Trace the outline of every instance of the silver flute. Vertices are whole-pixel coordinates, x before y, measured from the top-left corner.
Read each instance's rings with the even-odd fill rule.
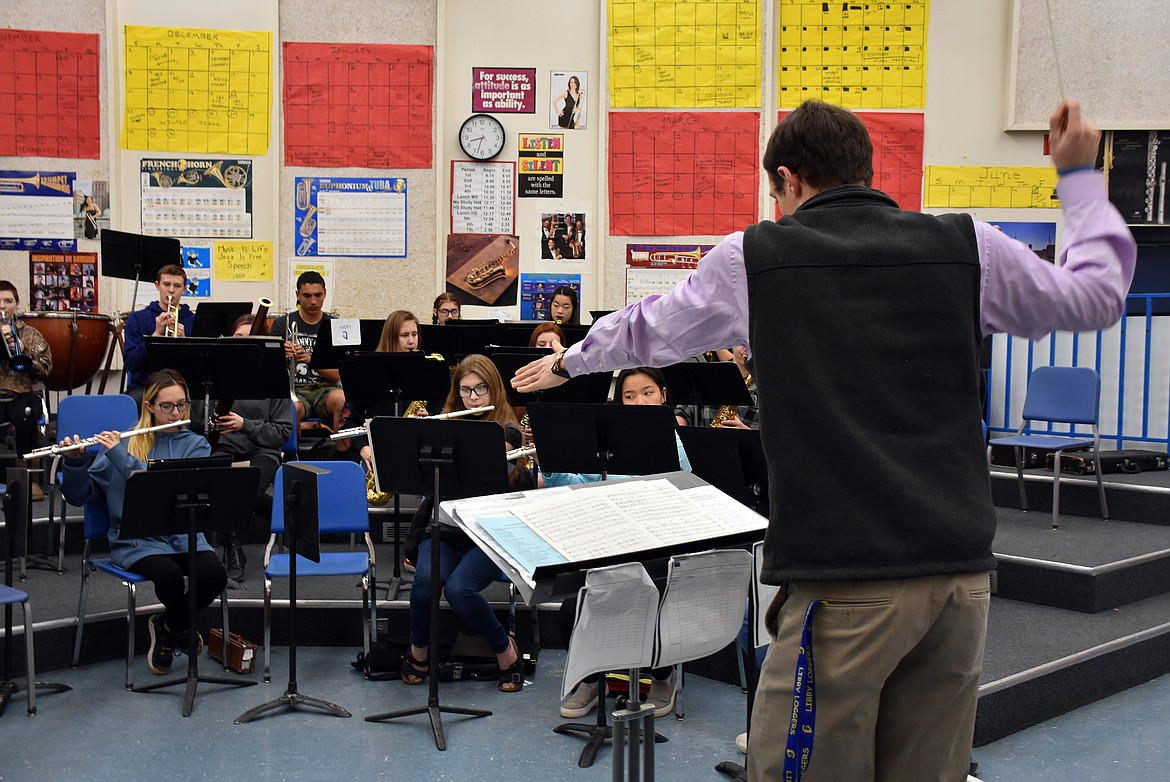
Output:
[[[482,407],[426,416],[423,420],[447,420],[494,410],[494,405],[487,405]],[[329,436],[332,441],[367,435],[369,420],[365,424],[340,430]]]
[[[71,445],[64,445],[56,444],[36,449],[23,455],[23,459],[32,459],[47,456],[54,456],[76,450],[80,450],[99,443],[97,435],[83,439]],[[188,418],[173,422],[119,433],[120,438],[125,439],[167,429],[171,429],[190,424],[192,420]]]

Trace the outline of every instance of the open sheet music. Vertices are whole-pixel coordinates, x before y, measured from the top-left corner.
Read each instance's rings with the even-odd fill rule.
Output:
[[[618,558],[632,560],[661,549],[694,544],[695,549],[723,545],[727,537],[740,536],[733,542],[742,544],[744,535],[763,534],[768,521],[712,486],[687,473],[669,473],[667,477],[657,476],[441,502],[441,520],[464,530],[515,582],[527,601],[531,601],[536,585],[536,569],[576,563]]]

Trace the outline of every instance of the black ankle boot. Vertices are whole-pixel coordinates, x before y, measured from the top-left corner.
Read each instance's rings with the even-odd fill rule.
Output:
[[[245,577],[246,555],[239,543],[235,533],[227,533],[224,538],[225,556],[225,562],[228,578],[233,581],[240,582],[244,581]]]

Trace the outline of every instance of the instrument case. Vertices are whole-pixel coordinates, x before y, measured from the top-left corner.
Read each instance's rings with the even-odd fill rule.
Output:
[[[1100,474],[1135,473],[1168,470],[1168,454],[1162,451],[1136,450],[1104,451],[1099,452]],[[1090,452],[1065,452],[1061,459],[1061,472],[1066,474],[1087,475],[1095,475],[1098,468]],[[1047,469],[1052,470],[1054,466],[1054,455],[1050,453],[1047,457]]]

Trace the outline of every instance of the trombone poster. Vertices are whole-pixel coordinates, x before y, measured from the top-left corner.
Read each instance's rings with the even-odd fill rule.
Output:
[[[626,244],[626,304],[637,302],[649,295],[666,293],[687,276],[697,265],[699,261],[715,245],[705,244]]]
[[[20,250],[71,251],[76,249],[73,227],[73,185],[75,173],[66,172],[0,171],[0,250]]]
[[[252,161],[247,159],[143,159],[140,166],[141,206],[141,223],[143,233],[156,236],[181,237],[203,237],[217,239],[250,239],[253,235],[252,196]]]

